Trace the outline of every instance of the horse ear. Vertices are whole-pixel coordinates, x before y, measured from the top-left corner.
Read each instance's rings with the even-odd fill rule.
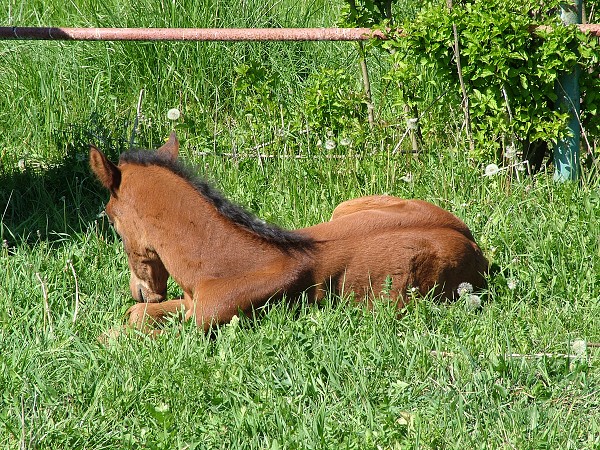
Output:
[[[170,135],[166,143],[156,150],[161,154],[173,161],[177,159],[179,150],[179,142],[174,131]]]
[[[121,182],[121,171],[117,166],[107,159],[105,155],[95,146],[91,145],[90,147],[89,160],[91,169],[103,186],[107,188],[114,195],[118,189]]]

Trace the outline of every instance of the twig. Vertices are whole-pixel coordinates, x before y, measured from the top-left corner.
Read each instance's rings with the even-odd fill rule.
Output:
[[[509,117],[510,122],[514,121],[513,120],[513,117],[512,112],[510,106],[508,95],[506,91],[504,84],[502,87],[502,93],[504,97],[506,104],[506,106]]]
[[[455,353],[451,352],[441,351],[431,350],[433,351],[430,351],[431,356],[448,358],[452,358],[455,357]]]
[[[360,59],[359,61],[362,75],[364,89],[367,105],[367,109],[369,126],[373,129],[374,123],[374,106],[372,98],[370,81],[366,59],[366,54],[363,42],[358,42],[358,44]]]
[[[362,76],[365,95],[367,103],[368,120],[370,128],[373,128],[374,124],[374,116],[373,112],[374,108],[372,100],[370,81],[368,71],[366,60],[366,54],[364,48],[363,42],[358,42],[359,59],[359,63],[361,70]],[[348,4],[350,8],[351,13],[358,17],[359,15],[357,9],[355,0],[348,0]]]
[[[576,354],[549,353],[542,353],[526,354],[512,353],[504,355],[506,358],[525,359],[553,358],[561,358],[576,359],[585,357],[585,354],[578,355]]]
[[[410,127],[407,126],[407,127],[404,133],[392,151],[392,154],[397,154],[403,141],[410,132],[411,131]]]
[[[130,146],[129,144],[130,149],[133,148],[135,137],[137,133],[137,129],[139,124],[139,120],[141,116],[141,112],[143,97],[145,92],[144,89],[141,89],[140,92],[136,111],[136,115],[132,131],[130,138]]]
[[[448,93],[444,92],[435,99],[415,118],[409,119],[415,121],[417,125],[417,132],[418,130],[418,125],[421,119],[434,105],[436,103]],[[408,122],[404,124],[400,124],[390,125],[390,127],[394,127],[405,126],[407,127],[404,133],[397,144],[395,146],[391,154],[395,154],[399,152],[400,146],[405,138],[411,132]],[[418,153],[413,148],[412,152],[404,151],[400,153]]]
[[[262,159],[272,159],[276,158],[287,159],[305,159],[313,157],[317,155],[300,155],[278,154],[268,154],[260,153],[258,157]],[[218,156],[222,156],[234,158],[242,158],[240,159],[249,158],[253,158],[257,157],[257,154],[245,153],[235,153],[225,152],[223,153],[219,153]],[[323,154],[317,156],[327,159],[343,159],[350,158],[354,159],[363,155],[356,154],[342,155],[337,155]],[[194,155],[201,156],[206,156],[213,155],[213,153],[201,151],[202,152],[195,152]],[[255,147],[250,150],[257,149]]]
[[[11,190],[9,197],[7,201],[6,206],[3,213],[1,218],[0,221],[2,221],[3,222],[11,200],[14,190]]]
[[[469,104],[469,100],[466,89],[462,73],[458,34],[457,27],[454,21],[452,25],[454,38],[454,50],[456,65],[463,98],[463,110],[465,118],[465,123],[467,138],[469,142],[470,151],[474,152],[474,142],[472,138],[471,131]],[[449,9],[452,9],[452,0],[447,0],[447,5]]]
[[[71,260],[68,260],[67,263],[71,270],[74,277],[75,283],[75,307],[73,315],[72,323],[75,323],[77,316],[79,308],[79,291],[78,282],[75,270]]]
[[[412,147],[413,153],[418,153],[419,149],[417,137],[417,134],[419,130],[419,121],[418,117],[414,117],[415,115],[411,113],[410,106],[405,102],[403,109],[409,119],[407,121],[407,128],[409,131]]]
[[[47,320],[51,333],[53,333],[53,329],[48,301],[48,295],[45,283],[40,276],[40,275],[37,271],[35,275],[39,282],[40,282],[43,296],[44,314],[44,329],[46,325],[46,320]]]
[[[512,353],[503,355],[505,358],[522,359],[537,359],[546,357],[547,358],[564,358],[573,359],[584,358],[586,354],[574,354],[552,353],[539,353],[527,354]],[[431,356],[443,358],[452,358],[456,357],[456,354],[452,352],[432,350],[430,353]],[[600,347],[600,344],[588,343],[587,346]],[[480,358],[484,358],[485,355],[481,354],[477,356]]]
[[[21,398],[21,415],[20,419],[21,425],[21,434],[20,449],[25,450],[26,450],[27,447],[25,441],[25,436],[26,432],[25,427],[25,418],[24,403],[24,399],[22,395]]]

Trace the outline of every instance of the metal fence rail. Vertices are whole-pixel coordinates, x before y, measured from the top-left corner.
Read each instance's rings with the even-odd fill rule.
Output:
[[[383,33],[366,28],[73,28],[51,27],[0,27],[0,40],[71,40],[94,41],[359,41],[385,37]]]
[[[361,41],[373,38],[386,39],[384,32],[367,28],[79,28],[57,27],[0,27],[0,40],[49,40],[114,41]],[[600,24],[579,24],[579,29],[594,36],[600,37]],[[532,26],[529,31],[546,30],[550,27],[544,26]]]

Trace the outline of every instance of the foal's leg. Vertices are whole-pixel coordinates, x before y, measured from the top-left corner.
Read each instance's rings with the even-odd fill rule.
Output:
[[[158,303],[138,303],[129,308],[126,314],[128,315],[128,324],[117,328],[112,328],[101,334],[98,338],[100,342],[106,344],[112,340],[128,334],[128,332],[137,329],[150,336],[157,336],[161,334],[163,330],[154,328],[154,326],[164,321],[170,315],[174,315],[189,308],[190,300],[186,293],[183,299],[175,299]]]
[[[177,313],[188,309],[189,304],[186,298],[181,299],[174,299],[158,303],[138,303],[132,306],[127,312],[129,326],[142,330],[146,332],[150,331],[152,326],[163,322],[168,316],[177,314]]]
[[[207,331],[213,325],[228,323],[233,317],[241,312],[248,313],[254,308],[258,308],[265,305],[270,299],[279,299],[286,294],[291,298],[308,288],[313,284],[311,272],[301,265],[291,263],[287,260],[283,260],[257,271],[234,277],[205,280],[196,287],[193,304],[186,311],[186,320],[193,317],[197,325]]]

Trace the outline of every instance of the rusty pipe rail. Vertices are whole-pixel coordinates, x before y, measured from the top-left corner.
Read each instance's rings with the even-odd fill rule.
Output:
[[[575,25],[579,28],[579,30],[585,33],[588,33],[593,36],[600,37],[600,24],[579,24]],[[548,32],[552,31],[552,27],[544,25],[533,25],[529,27],[529,31],[532,33],[539,31]]]
[[[385,38],[384,33],[366,28],[221,28],[74,28],[52,27],[0,27],[0,40],[72,40],[95,41],[359,41],[374,38]]]
[[[40,27],[0,27],[0,40],[60,40],[103,41],[361,41],[373,38],[386,39],[386,34],[381,31],[367,28],[96,28]],[[579,29],[594,36],[600,37],[600,24],[579,24]],[[543,31],[549,31],[550,27],[533,25],[529,27],[530,32]]]

